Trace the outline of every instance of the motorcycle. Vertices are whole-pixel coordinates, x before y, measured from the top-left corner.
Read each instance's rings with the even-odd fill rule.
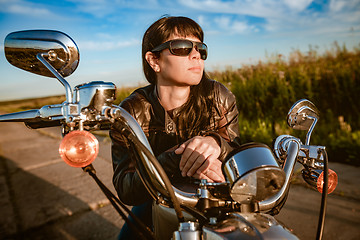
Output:
[[[48,30],[28,30],[10,33],[6,38],[4,44],[6,57],[9,63],[19,68],[39,75],[56,78],[65,88],[66,101],[60,104],[47,105],[37,109],[0,115],[0,122],[24,122],[26,126],[32,129],[61,126],[63,138],[59,148],[60,157],[70,166],[80,168],[92,177],[120,215],[133,228],[138,229],[139,238],[150,239],[262,239],[299,239],[292,232],[274,218],[285,204],[294,167],[297,162],[303,165],[302,176],[310,186],[318,189],[322,194],[317,234],[317,240],[322,238],[325,218],[327,194],[335,189],[337,182],[337,174],[328,168],[328,159],[325,147],[310,145],[311,134],[319,118],[319,111],[313,103],[306,99],[299,100],[290,108],[287,118],[288,125],[294,129],[307,131],[304,145],[300,139],[290,135],[281,135],[275,139],[273,150],[263,143],[246,143],[231,153],[222,164],[222,169],[226,182],[214,183],[201,180],[194,186],[173,186],[163,169],[155,157],[145,135],[136,120],[124,109],[114,105],[116,86],[110,82],[95,81],[78,85],[72,88],[65,78],[75,71],[79,63],[79,50],[74,40],[63,32]],[[108,130],[115,121],[121,124],[121,131],[129,140],[134,152],[137,172],[153,199],[153,229],[147,228],[99,179],[92,164],[99,152],[99,145],[95,136],[90,132],[96,130]],[[135,220],[129,221],[127,214]]]

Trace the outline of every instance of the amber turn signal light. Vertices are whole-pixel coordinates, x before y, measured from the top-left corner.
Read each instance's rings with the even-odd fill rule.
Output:
[[[328,194],[332,193],[335,189],[337,185],[338,181],[338,177],[335,171],[329,169],[328,174]],[[317,189],[321,194],[323,190],[324,180],[324,171],[323,171],[318,178],[317,183]]]
[[[62,159],[69,165],[73,167],[84,167],[90,164],[94,161],[98,154],[99,149],[99,145],[98,141],[94,135],[89,132],[76,130],[69,133],[64,137],[59,147],[59,152]]]

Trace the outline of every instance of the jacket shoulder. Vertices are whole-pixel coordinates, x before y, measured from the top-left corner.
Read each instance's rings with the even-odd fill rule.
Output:
[[[146,96],[149,96],[153,88],[149,85],[144,87],[137,89],[121,102],[119,106],[123,108],[127,111],[135,118],[139,118],[139,115],[144,114],[145,110],[149,110],[151,105],[149,101]]]
[[[214,80],[209,80],[213,82],[214,88],[215,97],[217,100],[216,102],[223,106],[230,106],[236,103],[236,98],[234,94],[223,84],[219,82]]]

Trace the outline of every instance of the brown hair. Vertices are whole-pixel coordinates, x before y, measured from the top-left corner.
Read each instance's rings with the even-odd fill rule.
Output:
[[[189,36],[193,36],[197,38],[201,41],[203,41],[203,32],[200,26],[196,22],[189,18],[185,17],[170,17],[166,16],[161,18],[155,22],[148,28],[143,37],[142,48],[142,57],[143,69],[145,76],[149,83],[156,84],[156,76],[154,71],[149,64],[145,58],[146,52],[150,51],[167,40],[173,35],[179,35],[184,37]]]
[[[213,99],[213,85],[211,81],[209,81],[204,72],[201,80],[199,84],[191,87],[190,95],[188,101],[184,104],[179,112],[178,116],[174,116],[178,126],[180,137],[183,141],[200,134],[200,132],[206,130],[203,128],[208,126],[210,121],[210,117],[212,113]],[[185,37],[190,36],[198,38],[203,43],[204,36],[202,28],[193,20],[189,18],[180,16],[178,17],[165,16],[156,21],[148,28],[143,37],[142,46],[142,56],[143,70],[147,81],[151,84],[156,85],[156,74],[145,58],[145,54],[153,49],[167,40],[173,35],[177,35]],[[159,52],[157,56],[160,57]]]

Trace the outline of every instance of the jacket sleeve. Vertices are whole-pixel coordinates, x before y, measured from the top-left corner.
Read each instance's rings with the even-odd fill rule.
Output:
[[[114,174],[113,175],[113,184],[117,192],[119,197],[125,204],[130,205],[139,205],[151,199],[150,193],[149,195],[146,189],[141,180],[138,174],[135,170],[135,163],[131,161],[130,153],[127,147],[120,142],[112,138],[112,157]]]
[[[132,148],[127,138],[120,133],[120,126],[118,123],[114,123],[111,128],[110,135],[112,141],[112,145],[111,149],[114,175],[113,173],[113,184],[120,199],[127,205],[139,205],[151,199],[151,197],[136,170],[135,156],[132,151]],[[160,154],[157,158],[170,179],[180,175],[180,172],[177,166],[179,165],[180,159],[173,151],[168,151]],[[124,103],[120,106],[134,116],[131,105]]]
[[[216,107],[217,115],[220,116],[215,130],[206,132],[205,135],[211,136],[215,138],[219,144],[221,151],[219,158],[219,160],[223,161],[231,151],[240,146],[239,128],[238,117],[238,111],[236,103],[236,99],[233,93],[220,83],[215,84],[215,96],[217,105]]]
[[[120,199],[127,205],[139,205],[151,199],[151,197],[139,176],[135,168],[135,162],[131,153],[131,148],[127,142],[127,139],[117,133],[116,127],[111,131],[112,147],[112,157],[114,174],[113,177],[113,184],[117,192]],[[157,156],[157,159],[162,166],[170,180],[177,178],[181,175],[180,171],[178,167],[180,161],[180,157],[172,151],[164,152]]]

